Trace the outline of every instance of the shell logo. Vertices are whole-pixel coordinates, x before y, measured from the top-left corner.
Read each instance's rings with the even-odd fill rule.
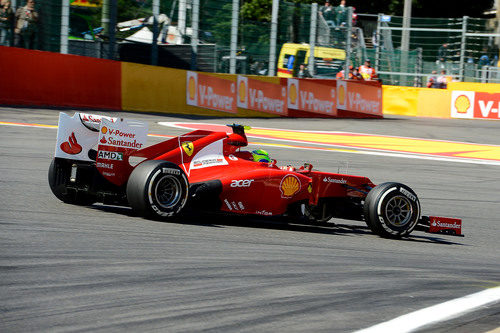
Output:
[[[108,131],[107,127],[105,126],[104,125],[101,129],[101,132],[104,134],[106,134]]]
[[[239,91],[239,99],[240,103],[245,103],[246,99],[246,88],[245,81],[241,80],[238,87]]]
[[[346,95],[345,86],[343,85],[339,85],[338,88],[338,97],[339,105],[344,105],[345,103],[345,99]]]
[[[196,84],[195,79],[192,75],[189,79],[188,87],[189,97],[190,100],[194,100],[196,95]]]
[[[297,87],[296,85],[292,83],[290,86],[289,91],[289,96],[291,104],[296,104],[297,96]]]
[[[471,105],[470,101],[468,97],[464,95],[460,95],[460,96],[456,98],[455,102],[455,106],[457,113],[466,114]]]
[[[282,197],[287,198],[291,197],[296,194],[300,190],[301,186],[300,181],[297,176],[290,174],[284,177],[281,182],[280,186],[280,190],[282,194]]]

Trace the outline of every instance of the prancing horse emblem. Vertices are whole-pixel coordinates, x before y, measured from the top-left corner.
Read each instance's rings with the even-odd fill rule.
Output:
[[[194,150],[194,146],[192,142],[188,141],[184,142],[181,145],[183,149],[188,156],[190,156],[192,155]]]

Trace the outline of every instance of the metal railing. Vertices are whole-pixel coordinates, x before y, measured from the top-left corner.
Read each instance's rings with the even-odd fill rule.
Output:
[[[137,1],[134,6],[138,6],[136,11],[128,11],[116,0],[104,0],[111,17],[111,29],[100,28],[102,7],[96,7],[83,10],[70,4],[69,0],[38,0],[35,5],[41,19],[38,23],[35,48],[50,51],[96,57],[132,61],[208,71],[219,71],[235,73],[256,73],[273,76],[281,47],[285,42],[308,43],[312,49],[319,46],[343,49],[347,56],[343,66],[359,66],[369,57],[385,84],[396,84],[425,86],[425,80],[434,72],[444,70],[456,80],[482,82],[498,82],[498,70],[494,56],[499,54],[500,31],[486,20],[466,17],[455,19],[434,19],[412,18],[410,28],[403,28],[403,21],[401,17],[382,15],[358,14],[358,20],[371,20],[369,26],[353,25],[352,19],[340,24],[329,24],[319,12],[321,6],[276,0],[271,20],[258,22],[244,15],[242,9],[247,4],[240,0],[156,0],[152,2]],[[406,30],[410,36],[409,41],[410,51],[400,51],[401,37]],[[438,59],[439,46],[448,45],[445,59]],[[314,72],[315,66],[326,64],[313,58],[309,60],[310,71]],[[15,10],[24,5],[24,0],[17,0],[13,2]],[[373,37],[368,48],[364,41],[366,35]],[[335,71],[343,69],[336,64],[335,70],[327,75],[335,75]],[[159,44],[152,42],[158,37]],[[143,39],[137,38],[140,33]]]

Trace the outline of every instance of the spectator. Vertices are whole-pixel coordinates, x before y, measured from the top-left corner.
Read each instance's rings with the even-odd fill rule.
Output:
[[[450,80],[451,79],[447,76],[446,75],[446,70],[441,70],[440,74],[441,74],[437,79],[437,81],[436,88],[445,89],[447,88],[447,84]]]
[[[490,64],[490,60],[487,53],[487,48],[483,49],[483,54],[479,59],[478,63],[479,67],[480,68],[484,66],[486,66]]]
[[[446,63],[444,62],[448,61],[449,55],[448,43],[444,43],[443,45],[439,47],[438,52],[438,57],[437,62]]]
[[[333,6],[331,6],[331,3],[327,0],[325,3],[325,5],[321,7],[319,12],[326,22],[330,27],[335,27],[335,14]]]
[[[304,64],[300,64],[299,70],[297,74],[297,77],[300,78],[312,78],[311,74],[308,71]]]
[[[359,72],[358,68],[353,68],[352,75],[352,79],[355,80],[364,80],[362,76]]]
[[[426,88],[437,88],[437,71],[433,69],[432,74],[429,78],[426,86],[428,87]]]
[[[357,13],[355,13],[356,8],[354,7],[352,7],[352,25],[353,27],[357,25],[357,20],[358,16]]]
[[[11,7],[11,0],[2,0],[0,10],[0,45],[10,46],[10,39],[11,31],[13,16],[13,11]]]
[[[363,79],[368,80],[373,80],[377,78],[377,76],[375,72],[375,69],[371,67],[371,63],[370,59],[366,59],[365,62],[366,63],[358,68],[359,72],[363,78]]]
[[[374,31],[372,35],[372,40],[373,48],[377,48],[379,44],[378,35],[377,36],[377,31]]]
[[[467,59],[467,63],[472,64],[474,64],[474,60],[473,55],[469,52]]]
[[[16,19],[15,30],[15,45],[19,47],[23,47],[29,49],[34,49],[37,32],[37,25],[39,16],[35,9],[35,0],[27,0],[26,5],[23,7],[18,8],[15,15]]]
[[[337,71],[336,78],[337,79],[344,79],[344,69],[340,70],[338,73]]]
[[[495,55],[490,62],[490,66],[497,66],[498,64],[498,55]]]
[[[337,73],[336,76],[337,79],[345,79],[345,72],[343,68],[342,70]],[[349,69],[348,78],[346,79],[353,79],[353,66],[351,65],[350,64]]]
[[[339,26],[345,26],[347,23],[347,9],[345,5],[346,4],[346,0],[341,0],[340,3],[340,5],[335,8],[335,12],[336,24]]]
[[[265,63],[261,62],[260,61],[257,67],[257,75],[267,75],[267,68]]]
[[[487,54],[483,54],[480,58],[478,62],[479,67],[485,66],[489,65],[490,61],[489,62],[489,58]]]

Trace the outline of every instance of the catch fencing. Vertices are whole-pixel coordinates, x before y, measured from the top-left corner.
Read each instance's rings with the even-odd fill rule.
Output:
[[[209,72],[263,75],[275,75],[283,43],[307,43],[311,49],[322,47],[341,49],[347,54],[344,61],[311,56],[308,63],[309,71],[319,77],[334,77],[337,72],[348,65],[359,66],[368,58],[385,84],[424,87],[429,79],[444,70],[449,80],[473,82],[500,82],[497,65],[500,36],[498,21],[465,17],[444,19],[412,18],[410,28],[403,28],[403,18],[398,16],[354,14],[351,7],[344,10],[344,19],[333,22],[321,14],[322,6],[279,1],[279,6],[258,8],[240,0],[153,0],[37,0],[36,6],[40,19],[37,25],[35,48],[42,50]],[[406,33],[409,39],[409,50],[401,50],[401,40]],[[24,0],[12,0],[14,9],[24,6]],[[12,32],[7,45],[12,45],[13,39]]]

